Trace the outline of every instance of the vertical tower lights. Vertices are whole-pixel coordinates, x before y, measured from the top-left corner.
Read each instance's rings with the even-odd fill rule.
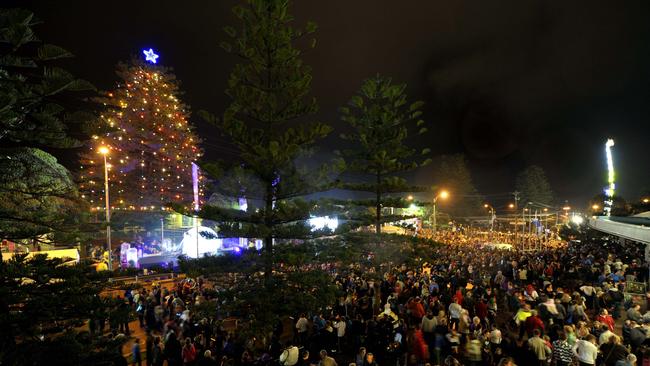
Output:
[[[615,190],[615,173],[613,163],[612,152],[612,148],[614,145],[614,139],[608,139],[605,145],[606,156],[608,172],[608,186],[605,191],[606,198],[604,202],[604,210],[607,216],[611,216],[611,211],[613,204],[613,198]]]

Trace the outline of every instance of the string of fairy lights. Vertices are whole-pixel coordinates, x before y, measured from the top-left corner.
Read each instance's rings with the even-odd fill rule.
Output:
[[[170,202],[189,204],[193,199],[192,164],[202,156],[202,149],[197,145],[200,141],[191,128],[188,108],[176,97],[179,93],[178,84],[174,76],[166,69],[155,65],[159,56],[151,49],[143,51],[147,62],[135,61],[117,72],[123,78],[116,89],[101,100],[107,110],[100,116],[111,130],[102,136],[94,136],[88,152],[82,155],[81,161],[80,188],[94,210],[102,210],[104,206],[104,161],[98,150],[104,147],[108,172],[111,210],[166,210],[165,205]],[[204,178],[199,174],[199,197],[203,197]]]

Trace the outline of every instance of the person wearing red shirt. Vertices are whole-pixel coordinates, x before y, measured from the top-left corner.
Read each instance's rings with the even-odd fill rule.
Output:
[[[414,341],[412,346],[413,348],[413,352],[420,361],[427,361],[429,358],[429,352],[428,347],[424,339],[424,335],[420,328],[419,324],[416,324],[414,334],[413,333]]]
[[[193,344],[192,343],[190,338],[186,338],[185,340],[185,344],[182,350],[182,354],[183,362],[184,365],[189,365],[193,364],[196,358],[196,350]]]
[[[415,322],[419,323],[425,314],[424,306],[423,305],[420,298],[416,296],[416,298],[412,300],[408,303],[408,307],[410,311],[411,316]]]
[[[460,289],[458,289],[453,297],[453,301],[454,299],[458,304],[462,306],[463,302],[463,295]]]
[[[476,312],[476,316],[478,316],[482,323],[486,324],[485,323],[488,313],[488,306],[485,300],[481,299],[476,305],[475,308]]]
[[[596,322],[597,321],[604,324],[608,326],[609,330],[613,332],[615,326],[615,322],[613,318],[608,312],[606,309],[602,309],[600,313],[596,318]]]
[[[542,320],[538,315],[536,310],[531,310],[531,316],[528,317],[525,321],[525,325],[526,331],[529,337],[531,337],[535,329],[539,329],[540,333],[543,334],[544,332],[544,324]]]

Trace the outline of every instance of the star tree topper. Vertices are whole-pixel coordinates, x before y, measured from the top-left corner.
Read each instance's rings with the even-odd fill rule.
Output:
[[[145,55],[145,60],[154,64],[156,64],[158,59],[159,55],[155,54],[155,53],[151,47],[149,50],[143,50],[143,54]]]

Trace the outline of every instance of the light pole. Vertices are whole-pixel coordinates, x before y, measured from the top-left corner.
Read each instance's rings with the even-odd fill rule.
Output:
[[[528,208],[526,207],[525,206],[522,210],[522,223],[523,221],[522,230],[522,238],[525,237],[526,225],[526,211],[528,211]]]
[[[449,194],[446,190],[442,190],[439,194],[434,197],[433,202],[433,233],[435,234],[437,230],[437,214],[436,210],[437,206],[437,202],[438,198],[440,198],[444,199],[448,198]]]
[[[549,214],[548,212],[548,208],[545,208],[543,209],[545,217],[544,232],[544,237],[546,241],[548,237],[548,232],[550,231],[548,227],[548,218]]]
[[[490,214],[491,230],[489,231],[493,231],[494,229],[494,224],[495,212],[494,207],[486,203],[484,206],[488,211]]]
[[[524,244],[525,244],[528,239],[526,236],[526,213],[528,210],[527,205],[523,207],[522,214],[522,224],[523,222],[522,229],[522,248],[525,248]]]
[[[514,240],[515,246],[517,245],[518,225],[518,220],[516,203],[518,201],[515,201],[515,203],[512,203],[508,204],[508,208],[514,211]]]
[[[109,186],[108,169],[107,156],[110,150],[106,146],[101,146],[98,151],[103,157],[104,161],[105,195],[105,204],[106,224],[107,222],[106,231],[106,237],[107,247],[109,255],[108,260],[108,267],[109,271],[113,271],[112,260],[111,235],[110,216],[110,205]]]
[[[566,205],[561,209],[565,212],[566,222],[567,224],[569,221],[569,215],[571,208],[570,206]]]

